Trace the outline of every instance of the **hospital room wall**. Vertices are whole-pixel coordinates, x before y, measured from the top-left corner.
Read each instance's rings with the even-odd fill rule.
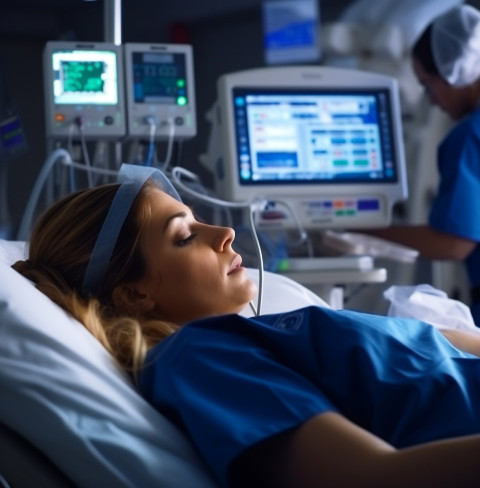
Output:
[[[103,12],[101,2],[91,3],[78,2],[80,6],[70,16],[63,16],[62,12],[58,12],[55,22],[40,19],[44,26],[32,27],[31,33],[15,34],[12,29],[8,36],[0,35],[0,69],[5,78],[10,98],[16,107],[27,138],[28,152],[8,161],[8,205],[12,228],[18,226],[29,194],[47,154],[44,123],[44,104],[42,70],[42,48],[48,40],[70,39],[93,42],[103,40]],[[209,125],[205,118],[205,113],[214,102],[217,78],[223,73],[257,67],[264,66],[262,38],[261,1],[256,6],[215,15],[206,15],[183,23],[186,42],[193,44],[194,54],[198,133],[196,137],[183,143],[181,163],[188,168],[198,172],[208,185],[210,176],[200,166],[198,157],[207,147]],[[122,42],[143,42],[152,43],[179,42],[173,29],[177,19],[162,15],[162,8],[155,2],[123,2]],[[322,21],[335,19],[350,1],[322,0],[320,4]],[[159,157],[163,148],[159,147]],[[0,15],[3,8],[0,2]],[[125,158],[129,152],[124,151]]]
[[[9,222],[0,222],[0,226],[7,237],[13,237],[15,228],[19,222],[26,202],[42,163],[46,156],[43,103],[43,85],[41,81],[41,71],[42,45],[34,41],[28,40],[18,41],[0,42],[0,73],[4,79],[9,98],[19,118],[27,141],[27,152],[0,163],[6,166],[8,211],[7,215]]]

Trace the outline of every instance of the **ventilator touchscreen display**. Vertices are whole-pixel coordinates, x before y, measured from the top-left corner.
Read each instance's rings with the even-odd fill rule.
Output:
[[[232,97],[235,122],[238,177],[241,185],[270,184],[328,183],[396,182],[398,178],[396,168],[394,142],[389,95],[387,89],[324,89],[318,91],[242,88],[233,88]]]
[[[74,50],[60,50],[52,53],[53,84],[54,104],[89,105],[114,105],[118,103],[118,81],[117,54],[113,51],[72,49]]]

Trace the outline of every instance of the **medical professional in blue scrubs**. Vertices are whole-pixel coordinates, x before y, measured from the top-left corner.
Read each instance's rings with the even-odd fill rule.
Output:
[[[425,30],[413,47],[413,67],[419,81],[423,86],[430,102],[448,114],[456,123],[438,147],[437,161],[440,181],[436,197],[433,203],[427,225],[409,226],[399,225],[376,231],[375,235],[418,249],[422,257],[429,259],[464,261],[471,285],[471,310],[475,322],[480,325],[480,108],[480,12],[472,6],[463,4],[450,10],[436,18]]]
[[[121,184],[105,185],[68,196],[51,206],[37,223],[30,238],[28,259],[16,262],[13,268],[34,282],[38,288],[80,321],[136,380],[140,392],[158,410],[186,433],[203,457],[220,486],[249,488],[378,487],[478,487],[480,442],[480,335],[458,330],[442,332],[423,322],[313,306],[279,314],[250,317],[240,315],[257,293],[257,287],[248,277],[239,254],[234,251],[234,230],[197,221],[191,209],[173,192],[161,191],[147,169],[139,179],[134,168],[128,167]]]

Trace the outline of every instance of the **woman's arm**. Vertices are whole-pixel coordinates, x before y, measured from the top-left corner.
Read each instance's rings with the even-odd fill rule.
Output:
[[[480,334],[463,330],[451,329],[441,329],[440,331],[448,340],[452,344],[459,349],[463,351],[480,357]]]
[[[330,412],[315,416],[297,429],[271,438],[250,449],[234,463],[232,473],[233,486],[293,488],[363,488],[397,488],[408,488],[478,487],[479,472],[478,455],[480,448],[480,435],[471,436],[433,442],[399,450],[395,449],[377,437],[354,424],[339,414]]]

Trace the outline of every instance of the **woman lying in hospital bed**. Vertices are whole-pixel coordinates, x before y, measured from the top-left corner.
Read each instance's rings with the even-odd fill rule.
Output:
[[[221,486],[288,486],[297,487],[332,486],[433,486],[478,486],[480,437],[480,337],[461,331],[450,331],[447,338],[434,327],[416,320],[390,318],[349,311],[334,311],[324,307],[307,307],[290,312],[246,318],[238,315],[254,297],[257,289],[241,265],[241,258],[233,250],[234,231],[198,222],[172,189],[162,186],[163,192],[150,180],[133,172],[122,183],[103,186],[66,197],[43,214],[31,236],[28,260],[16,262],[14,268],[86,327],[136,381],[140,392],[149,402],[189,437]]]

